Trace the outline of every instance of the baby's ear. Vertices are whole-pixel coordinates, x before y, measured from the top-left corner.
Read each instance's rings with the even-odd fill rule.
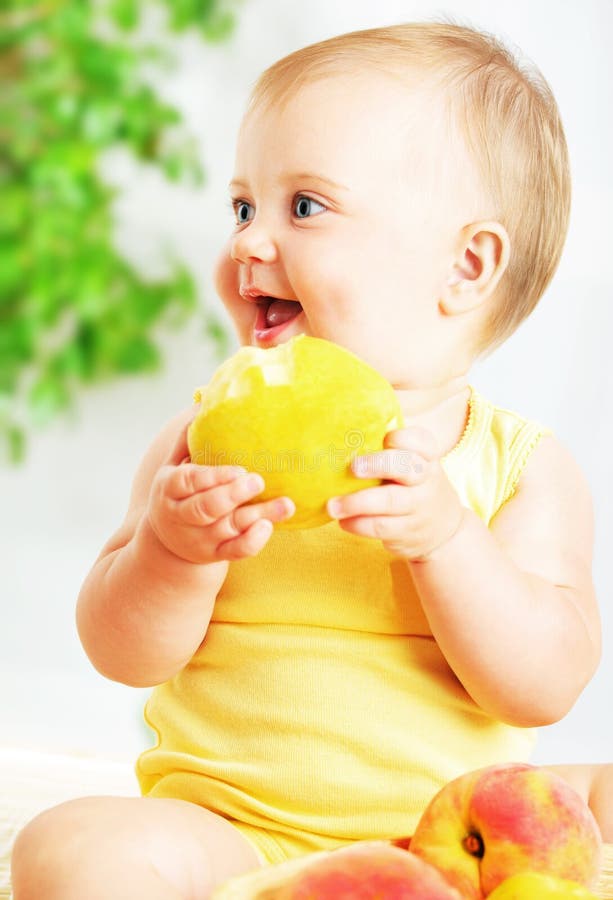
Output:
[[[482,305],[494,292],[508,265],[510,254],[510,240],[506,229],[497,221],[475,222],[461,230],[458,242],[458,247],[453,267],[442,293],[439,303],[440,310],[447,315],[461,314]]]

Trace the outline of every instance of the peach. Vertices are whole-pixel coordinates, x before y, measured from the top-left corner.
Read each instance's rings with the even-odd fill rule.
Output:
[[[553,876],[536,873],[521,873],[513,876],[505,880],[488,896],[488,900],[598,900],[597,896],[583,886],[575,882]]]
[[[363,841],[329,852],[316,853],[278,865],[269,867],[231,880],[214,893],[214,900],[337,900],[377,900],[382,897],[391,900],[461,900],[461,896],[434,867],[410,853],[383,841]]]
[[[410,843],[410,852],[437,867],[467,900],[478,900],[487,896],[504,880],[521,871],[554,875],[590,888],[599,874],[602,842],[597,823],[587,805],[568,783],[550,771],[526,764],[505,764],[491,766],[465,774],[446,784],[432,800],[422,815]]]

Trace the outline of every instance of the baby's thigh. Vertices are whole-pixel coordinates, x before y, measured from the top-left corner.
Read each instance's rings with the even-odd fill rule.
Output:
[[[18,836],[13,854],[12,871],[15,900],[71,900],[87,896],[89,900],[121,900],[135,897],[188,899],[205,898],[214,887],[231,877],[258,867],[260,863],[253,848],[234,826],[214,813],[186,801],[157,798],[93,797],[70,801],[40,814]]]

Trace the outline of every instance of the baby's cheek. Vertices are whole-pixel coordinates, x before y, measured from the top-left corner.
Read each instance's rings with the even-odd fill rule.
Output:
[[[249,336],[252,328],[255,311],[252,304],[242,298],[239,293],[240,281],[239,264],[232,259],[229,252],[230,243],[228,241],[218,256],[213,270],[214,286],[219,296],[232,318],[236,329],[242,339]]]
[[[230,255],[230,240],[228,240],[219,253],[216,259],[213,270],[213,274],[215,289],[222,300],[227,305],[237,298],[240,299],[238,292],[239,286],[239,266]]]

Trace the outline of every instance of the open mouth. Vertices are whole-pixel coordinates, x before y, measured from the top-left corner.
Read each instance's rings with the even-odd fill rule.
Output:
[[[256,303],[258,308],[254,330],[256,338],[260,340],[271,339],[277,335],[281,330],[302,313],[303,309],[299,302],[271,297],[260,297]]]

